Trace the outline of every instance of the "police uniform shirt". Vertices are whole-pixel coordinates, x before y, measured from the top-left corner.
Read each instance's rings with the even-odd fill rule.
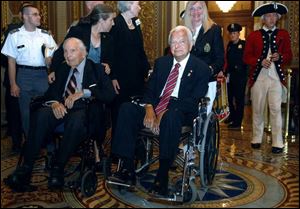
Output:
[[[42,52],[42,46],[44,45],[51,49],[55,49],[57,45],[53,38],[47,31],[37,28],[32,32],[26,31],[24,25],[16,30],[11,31],[7,38],[1,51],[4,55],[9,56],[15,59],[18,65],[24,65],[37,67],[38,66],[45,66],[45,59]]]
[[[229,42],[227,49],[227,60],[228,64],[227,71],[229,73],[237,73],[241,75],[245,75],[245,77],[247,73],[246,70],[246,65],[243,61],[243,56],[245,45],[245,41],[240,39],[239,40],[237,43]]]
[[[280,80],[278,75],[276,71],[276,68],[274,62],[271,62],[271,64],[269,68],[268,69],[264,68],[263,67],[257,79],[258,80],[263,80],[267,77],[269,77],[274,80]],[[271,51],[270,47],[269,49],[267,58],[269,61],[272,54]],[[267,29],[264,25],[263,29],[266,31],[270,30],[268,29]],[[274,31],[275,31],[276,27],[275,27],[271,30]]]

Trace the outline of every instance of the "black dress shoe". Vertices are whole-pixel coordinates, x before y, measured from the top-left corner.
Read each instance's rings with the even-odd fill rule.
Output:
[[[272,153],[277,154],[278,154],[283,152],[283,148],[273,147],[272,148]]]
[[[167,197],[169,196],[168,184],[160,184],[160,183],[155,181],[149,191],[152,194],[156,196]]]
[[[62,189],[64,186],[64,176],[63,169],[60,168],[56,166],[54,166],[51,171],[50,174],[50,176],[48,180],[48,188],[51,189]]]
[[[31,169],[28,168],[30,167],[22,166],[20,167],[18,167],[14,173],[10,175],[5,179],[4,178],[4,183],[9,187],[15,192],[30,192],[35,190],[36,188],[37,187],[30,186],[31,173]]]
[[[254,149],[259,149],[261,145],[260,143],[251,143],[251,147]]]
[[[126,169],[120,169],[122,170],[118,171],[108,178],[110,181],[119,183],[124,184],[131,185],[135,185],[136,183],[136,177],[134,173],[132,172],[130,172]]]

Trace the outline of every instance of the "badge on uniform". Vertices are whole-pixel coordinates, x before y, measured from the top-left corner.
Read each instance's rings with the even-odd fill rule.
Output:
[[[210,44],[208,43],[206,43],[204,47],[204,52],[208,52],[206,53],[210,52],[211,48]]]
[[[193,71],[194,70],[190,70],[190,71],[187,76],[190,77]]]
[[[136,26],[139,26],[141,23],[140,19],[137,19],[135,20]]]
[[[238,49],[242,49],[242,44],[239,44],[238,47]]]

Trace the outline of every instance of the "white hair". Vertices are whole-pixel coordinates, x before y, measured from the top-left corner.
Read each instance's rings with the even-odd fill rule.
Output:
[[[80,50],[81,51],[87,55],[87,50],[85,45],[82,41],[82,40],[79,39],[74,37],[69,37],[71,38],[68,38],[64,41],[63,46],[64,50],[65,49],[65,45],[70,41],[75,41],[76,43],[76,45]]]
[[[193,38],[191,30],[188,27],[180,25],[178,26],[177,26],[171,30],[169,34],[168,41],[169,45],[170,45],[172,40],[172,36],[174,32],[183,31],[185,31],[188,38],[189,43],[192,45],[193,45]]]

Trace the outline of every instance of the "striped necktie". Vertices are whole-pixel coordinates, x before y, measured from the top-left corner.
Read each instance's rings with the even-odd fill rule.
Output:
[[[167,107],[169,103],[171,96],[172,93],[176,85],[179,73],[180,64],[178,63],[177,63],[174,68],[170,73],[167,80],[165,88],[163,94],[160,99],[160,101],[155,110],[157,116],[164,111]]]
[[[70,94],[74,94],[76,91],[77,84],[75,76],[75,73],[79,71],[76,68],[74,69],[73,70],[72,76],[71,76],[67,86],[66,89],[65,94],[65,98],[67,98]]]

